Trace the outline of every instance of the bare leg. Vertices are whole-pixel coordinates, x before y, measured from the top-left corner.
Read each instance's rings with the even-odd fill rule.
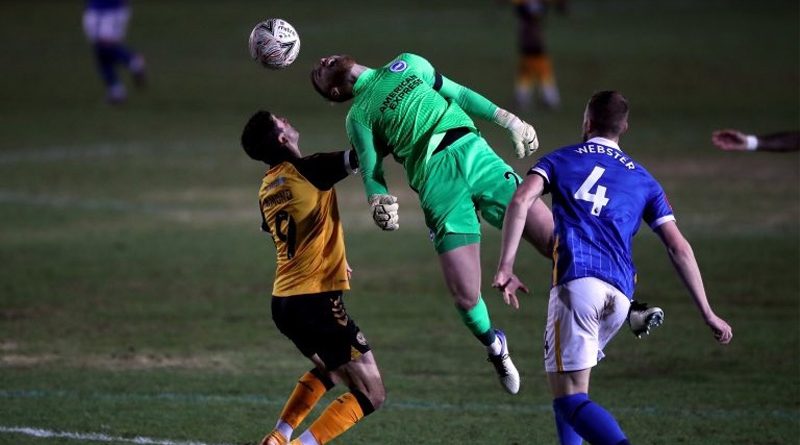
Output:
[[[340,381],[352,390],[355,389],[366,395],[376,410],[384,403],[386,397],[386,393],[379,369],[373,355],[372,351],[368,351],[357,360],[346,363],[331,373]]]
[[[480,294],[481,278],[480,255],[480,244],[476,243],[457,248],[439,255],[439,259],[446,284],[457,307],[463,310],[470,310],[477,304]]]
[[[467,327],[487,348],[489,360],[494,366],[503,387],[508,393],[515,394],[519,391],[520,383],[519,374],[509,355],[505,334],[500,330],[493,328],[486,305],[480,297],[481,290],[480,243],[474,243],[457,248],[439,255],[440,264],[447,285],[462,320]]]
[[[566,372],[548,372],[548,380],[553,397],[556,398],[578,393],[588,393],[591,370],[591,367],[583,370]]]

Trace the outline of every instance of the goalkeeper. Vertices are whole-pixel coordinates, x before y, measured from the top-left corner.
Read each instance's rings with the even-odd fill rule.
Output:
[[[463,322],[485,347],[503,386],[510,394],[517,393],[520,385],[519,374],[510,358],[504,333],[492,326],[487,308],[481,297],[480,244],[480,223],[478,213],[493,226],[501,229],[506,207],[522,179],[499,157],[480,134],[470,116],[493,122],[509,130],[518,158],[530,155],[538,148],[537,134],[532,126],[473,91],[439,74],[427,60],[406,52],[379,69],[372,69],[356,63],[350,56],[338,55],[322,58],[311,72],[312,84],[322,96],[334,102],[343,102],[354,99],[346,120],[347,134],[358,155],[364,184],[374,220],[381,229],[391,231],[399,228],[397,198],[389,193],[384,179],[382,160],[389,153],[404,166],[409,185],[417,194],[439,258],[444,278]],[[545,204],[538,200],[528,213],[525,236],[546,257],[550,257],[553,228],[552,214]]]

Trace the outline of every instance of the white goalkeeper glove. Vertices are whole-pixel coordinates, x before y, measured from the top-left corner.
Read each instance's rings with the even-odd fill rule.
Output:
[[[523,158],[532,154],[538,149],[539,143],[536,131],[533,126],[523,121],[515,115],[499,107],[494,114],[494,122],[508,130],[511,134],[511,138],[514,144],[515,150],[518,158]]]
[[[376,225],[385,231],[393,231],[399,228],[399,220],[397,198],[394,196],[385,194],[370,195],[369,202],[373,219]]]

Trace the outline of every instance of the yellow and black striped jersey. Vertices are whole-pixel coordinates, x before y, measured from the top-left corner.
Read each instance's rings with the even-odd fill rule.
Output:
[[[277,265],[273,287],[273,295],[279,297],[334,291],[349,290],[349,282],[346,269],[344,237],[339,214],[334,184],[348,175],[350,151],[311,155],[304,158],[288,160],[271,167],[264,176],[259,193],[259,204],[262,216],[262,229],[270,234],[275,244]]]

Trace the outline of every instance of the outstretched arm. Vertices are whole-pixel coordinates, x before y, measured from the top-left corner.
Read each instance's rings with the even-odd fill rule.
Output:
[[[693,299],[705,322],[711,329],[716,339],[723,344],[729,343],[733,335],[731,327],[714,313],[709,304],[704,288],[701,274],[690,244],[683,236],[674,221],[668,221],[655,229],[666,247],[671,260],[677,272]]]
[[[350,149],[349,150],[326,153],[317,153],[298,160],[294,162],[295,167],[313,184],[318,188],[322,190],[330,190],[335,184],[349,175],[358,172],[358,158],[354,150]]]
[[[538,149],[539,142],[535,129],[529,124],[523,121],[513,114],[497,106],[480,94],[437,73],[435,78],[433,87],[444,97],[452,100],[471,116],[493,122],[510,131],[518,159],[530,155]]]
[[[500,258],[497,270],[492,286],[498,289],[502,292],[505,303],[519,309],[519,303],[515,290],[519,289],[528,294],[528,288],[513,274],[513,267],[529,209],[544,191],[544,181],[541,176],[534,174],[528,176],[517,189],[506,211],[503,224]]]
[[[800,150],[800,132],[783,132],[757,136],[745,134],[737,130],[727,129],[712,132],[712,141],[714,145],[723,150],[730,151],[773,151],[777,152],[796,151]]]
[[[438,73],[437,72],[434,82],[434,89],[438,90],[441,95],[456,102],[459,106],[471,116],[480,118],[487,121],[493,121],[495,113],[498,108],[495,104],[480,94],[464,86],[457,83]]]
[[[757,142],[757,150],[764,151],[796,151],[800,150],[800,132],[785,132],[756,136]]]
[[[382,161],[383,157],[378,153],[374,143],[374,136],[370,129],[354,120],[347,118],[347,133],[353,146],[356,151],[366,194],[373,220],[382,230],[393,231],[399,228],[399,222],[397,198],[389,194],[383,174]]]
[[[373,195],[382,194],[388,194],[388,189],[386,185],[383,173],[382,160],[382,156],[378,156],[376,148],[374,144],[374,137],[372,131],[365,126],[348,118],[347,125],[347,133],[351,143],[356,152],[367,198]]]

